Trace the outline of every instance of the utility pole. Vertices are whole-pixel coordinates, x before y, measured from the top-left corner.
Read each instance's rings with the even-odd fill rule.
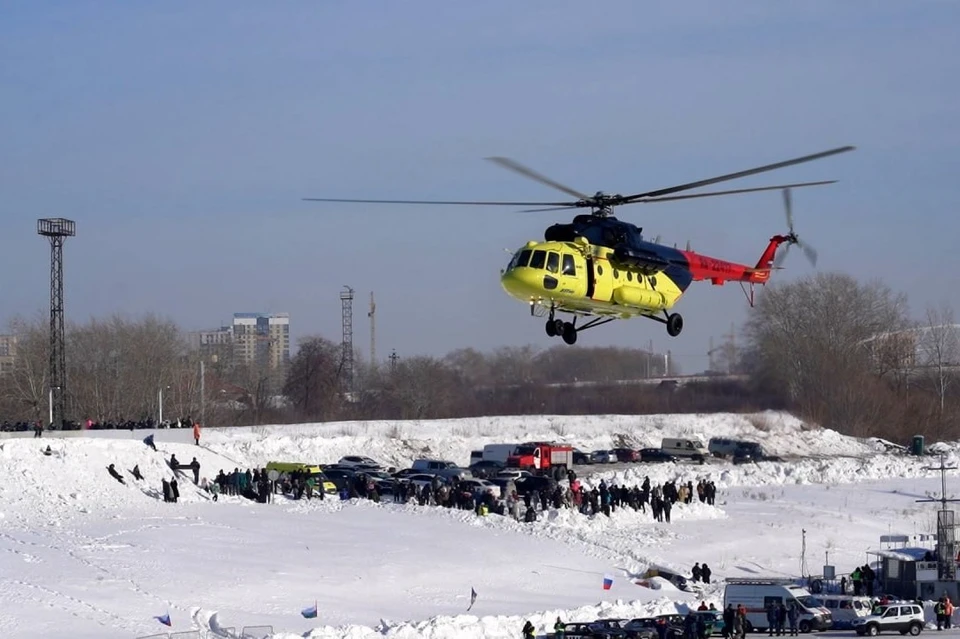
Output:
[[[399,357],[394,349],[389,357],[390,363],[390,370],[392,374],[396,371],[397,363]]]
[[[202,426],[206,426],[205,413],[205,362],[202,356],[199,363],[200,375],[200,418]]]
[[[38,220],[37,233],[48,238],[51,246],[50,296],[49,365],[50,419],[52,427],[61,428],[64,417],[66,386],[64,310],[63,277],[63,248],[65,239],[76,235],[75,222],[64,218],[47,218]]]
[[[370,361],[371,367],[376,368],[377,364],[376,353],[376,327],[375,314],[376,308],[373,291],[370,292],[370,305],[368,315],[370,322]]]

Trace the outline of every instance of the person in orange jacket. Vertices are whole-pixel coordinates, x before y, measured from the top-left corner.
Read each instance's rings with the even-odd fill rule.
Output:
[[[193,426],[193,436],[195,440],[195,444],[199,446],[200,432],[200,425],[197,421]]]

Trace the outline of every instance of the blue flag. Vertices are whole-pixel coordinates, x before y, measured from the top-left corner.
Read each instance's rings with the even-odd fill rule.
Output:
[[[318,608],[316,604],[312,607],[305,608],[301,611],[301,615],[305,618],[316,618],[318,613]]]
[[[471,609],[475,602],[477,598],[477,594],[474,588],[471,587],[471,591],[470,604],[468,607],[467,612]]]
[[[153,617],[162,624],[168,626],[172,626],[172,624],[169,613],[159,616]]]

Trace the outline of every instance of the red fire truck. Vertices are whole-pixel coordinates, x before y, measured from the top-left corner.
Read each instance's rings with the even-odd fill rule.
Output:
[[[527,470],[534,474],[552,476],[557,479],[564,478],[568,469],[573,467],[573,447],[568,445],[545,442],[527,442],[517,446],[515,451],[507,459],[506,467]]]

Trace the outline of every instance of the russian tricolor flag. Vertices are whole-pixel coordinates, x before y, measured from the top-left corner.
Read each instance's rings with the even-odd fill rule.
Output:
[[[603,590],[610,590],[613,584],[613,576],[609,575],[610,574],[605,574],[603,578]]]
[[[162,624],[168,626],[172,626],[171,618],[168,612],[167,614],[153,617]]]
[[[309,607],[302,610],[301,615],[305,618],[316,618],[318,613],[318,607],[316,604],[312,607]]]

